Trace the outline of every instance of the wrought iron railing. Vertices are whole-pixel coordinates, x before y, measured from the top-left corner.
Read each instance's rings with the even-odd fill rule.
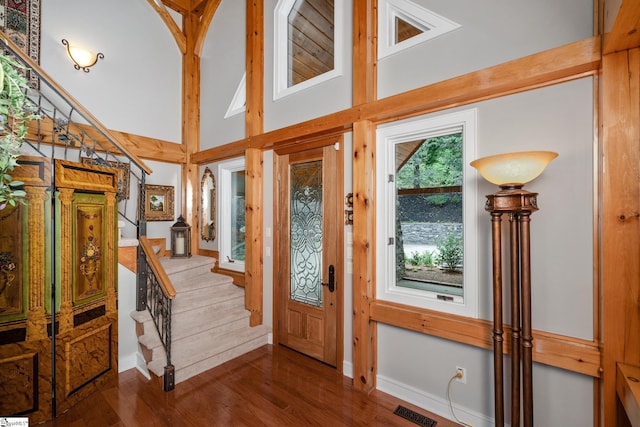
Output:
[[[8,37],[0,31],[0,48],[28,70],[30,86],[27,95],[40,119],[29,122],[27,138],[21,154],[68,160],[114,168],[119,171],[118,211],[120,217],[128,222],[134,227],[138,228],[144,217],[144,210],[140,212],[138,203],[133,203],[133,208],[128,210],[129,190],[135,194],[144,183],[146,174],[150,174],[151,170],[117,138],[115,134],[107,128],[73,97],[59,85],[36,63],[27,55]]]
[[[148,308],[166,354],[166,364],[164,370],[164,391],[171,391],[175,386],[175,369],[171,361],[171,342],[172,338],[171,327],[172,301],[176,294],[172,284],[147,238],[143,235],[140,239],[138,266],[138,272],[141,282],[138,288],[137,307],[138,312]]]

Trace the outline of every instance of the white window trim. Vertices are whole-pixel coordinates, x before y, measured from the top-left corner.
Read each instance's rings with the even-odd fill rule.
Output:
[[[287,77],[288,67],[288,16],[296,0],[279,0],[274,10],[274,64],[273,101],[306,89],[342,75],[343,69],[343,55],[344,33],[343,15],[345,14],[343,4],[344,0],[334,0],[334,69],[325,73],[292,86],[288,87]]]
[[[218,198],[217,202],[219,207],[218,211],[219,237],[218,247],[219,255],[219,267],[225,269],[242,272],[245,271],[245,264],[243,260],[234,260],[234,262],[229,262],[227,257],[231,258],[231,237],[229,233],[224,232],[232,229],[231,208],[231,177],[233,172],[241,171],[245,170],[245,158],[238,158],[227,161],[218,164]]]
[[[224,116],[225,120],[226,119],[232,116],[246,111],[246,72],[245,72],[235,92],[231,102]]]
[[[476,122],[477,113],[476,108],[416,121],[406,122],[378,128],[377,135],[377,200],[376,204],[377,230],[377,259],[384,262],[376,262],[377,297],[383,300],[475,318],[478,316],[478,251],[477,234],[478,226],[477,203],[477,173],[468,163],[475,159],[476,147]],[[437,299],[437,293],[396,286],[395,244],[388,245],[389,238],[395,238],[396,226],[395,182],[389,182],[389,174],[395,175],[395,144],[445,135],[460,131],[463,135],[463,227],[464,257],[464,298],[447,301]]]
[[[461,27],[461,25],[412,2],[408,0],[381,0],[379,5],[378,24],[379,32],[378,58],[380,59],[421,43],[430,40]],[[423,30],[424,32],[399,43],[395,43],[395,18],[397,17]]]

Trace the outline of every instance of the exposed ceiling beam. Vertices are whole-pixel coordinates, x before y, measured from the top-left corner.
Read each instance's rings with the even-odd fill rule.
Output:
[[[165,5],[165,0],[148,0],[149,4],[154,8],[172,34],[182,54],[186,54],[186,37],[173,18],[168,11]]]
[[[161,4],[179,13],[184,16],[189,13],[193,13],[198,16],[202,15],[202,14],[206,7],[209,0],[153,0],[156,4],[160,5]]]
[[[608,54],[613,52],[635,48],[640,46],[640,3],[636,0],[610,0],[605,3],[605,33],[603,39],[603,54]],[[612,27],[609,29],[609,22],[613,22]]]
[[[204,0],[200,3],[204,5],[204,9],[201,13],[200,17],[200,21],[196,37],[195,45],[194,49],[196,54],[200,56],[205,41],[209,26],[221,1],[222,0]]]
[[[179,13],[183,15],[189,13],[192,9],[192,0],[149,0],[159,5],[162,4],[167,7],[174,10]]]

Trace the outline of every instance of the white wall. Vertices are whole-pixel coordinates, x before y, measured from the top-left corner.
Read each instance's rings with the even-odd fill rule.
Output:
[[[342,75],[315,86],[274,101],[273,87],[274,65],[273,57],[274,53],[274,16],[273,11],[278,0],[264,0],[264,14],[265,18],[264,27],[265,36],[264,57],[265,70],[264,79],[265,90],[264,95],[264,128],[266,132],[347,108],[351,106],[352,81],[351,60],[352,53],[351,48],[352,34],[351,30],[352,12],[352,2],[348,0],[344,1],[343,9],[335,12],[342,14],[344,26],[343,31],[346,41],[343,51],[343,70]]]
[[[499,0],[487,0],[479,2],[460,0],[441,1],[437,0],[411,0],[419,5],[460,24],[461,28],[383,59],[378,64],[378,97],[382,98],[531,54],[589,37],[593,34],[593,0],[536,1],[520,0],[503,1]]]
[[[245,116],[244,112],[232,116],[226,119],[224,117],[245,71],[246,44],[245,39],[245,23],[246,7],[244,1],[222,1],[219,6],[209,28],[201,57],[201,148],[206,149],[244,138],[245,134]]]
[[[41,67],[99,120],[110,129],[176,142],[180,142],[181,128],[181,55],[173,38],[159,17],[146,1],[114,0],[107,2],[95,0],[58,0],[42,2]],[[87,73],[75,70],[61,42],[64,37],[69,42],[104,54],[105,58],[101,60]]]

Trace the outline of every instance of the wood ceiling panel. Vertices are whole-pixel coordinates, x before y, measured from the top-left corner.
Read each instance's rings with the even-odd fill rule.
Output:
[[[290,72],[289,76],[290,84],[296,84],[334,69],[334,9],[332,0],[297,0],[289,16],[290,33],[289,40]]]

